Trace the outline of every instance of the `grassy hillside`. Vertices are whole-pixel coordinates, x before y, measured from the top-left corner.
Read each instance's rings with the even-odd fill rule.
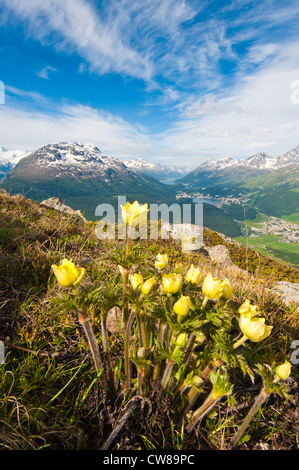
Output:
[[[146,390],[143,408],[132,408],[124,428],[119,428],[125,413],[134,404],[139,403],[119,387],[114,398],[99,383],[99,377],[94,369],[89,347],[77,315],[70,290],[60,287],[50,269],[52,264],[58,264],[64,256],[87,269],[77,301],[82,308],[88,305],[97,342],[102,345],[101,313],[102,301],[112,306],[122,294],[121,276],[117,265],[124,249],[123,243],[116,241],[99,241],[95,235],[93,222],[81,223],[71,217],[46,208],[20,195],[13,196],[0,192],[0,339],[6,343],[5,363],[0,368],[0,448],[15,450],[98,450],[109,437],[112,430],[120,429],[108,449],[131,450],[174,450],[221,449],[224,441],[230,439],[248,410],[248,403],[260,388],[262,378],[254,371],[255,383],[235,365],[228,364],[230,379],[234,384],[234,395],[219,401],[212,414],[204,418],[199,431],[188,436],[177,418],[171,395],[166,393],[157,382]],[[158,286],[159,273],[152,268],[157,253],[167,253],[170,263],[182,262],[185,270],[193,263],[206,273],[210,271],[221,279],[228,277],[233,288],[233,296],[229,304],[218,308],[212,304],[206,311],[207,317],[201,327],[194,352],[201,361],[225,348],[223,342],[213,351],[211,341],[205,342],[201,328],[207,337],[218,336],[221,325],[225,329],[223,339],[229,334],[239,338],[238,316],[231,316],[246,298],[260,307],[267,323],[273,326],[272,334],[261,343],[246,342],[241,351],[247,364],[254,369],[257,363],[282,362],[289,356],[291,342],[299,337],[298,316],[268,291],[278,279],[299,282],[299,271],[276,262],[256,252],[225,241],[215,232],[204,229],[205,246],[226,245],[235,264],[249,272],[238,272],[231,268],[220,269],[211,263],[204,253],[182,254],[178,243],[170,240],[146,240],[133,243],[132,250],[136,269],[143,271],[144,276],[157,275],[157,288],[154,295],[147,298],[144,308],[149,308],[147,318],[149,322],[154,314],[161,315],[158,305],[161,295]],[[257,442],[265,441],[274,449],[296,449],[296,404],[274,394],[251,426],[241,446],[244,450],[254,449]],[[109,336],[111,358],[118,384],[123,380],[122,373],[124,336],[114,331]],[[192,292],[194,305],[202,302],[201,287]],[[295,401],[298,396],[297,381],[290,381],[290,393]],[[95,303],[97,289],[103,289],[104,297]],[[292,374],[298,377],[298,367],[294,366]],[[233,405],[244,411],[232,412]],[[137,380],[135,364],[132,377]],[[210,388],[207,383],[202,394]]]

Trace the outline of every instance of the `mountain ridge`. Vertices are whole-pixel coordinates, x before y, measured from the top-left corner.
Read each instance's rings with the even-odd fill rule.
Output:
[[[196,186],[206,186],[232,184],[236,184],[246,179],[265,174],[285,168],[291,165],[299,165],[299,146],[298,146],[284,153],[277,157],[272,157],[264,152],[259,152],[245,159],[237,160],[231,157],[222,157],[205,161],[190,173],[177,181],[181,183]]]
[[[95,210],[99,203],[108,202],[116,206],[117,202],[116,196],[126,195],[129,200],[141,195],[144,200],[149,198],[153,202],[163,201],[173,197],[173,191],[167,186],[150,177],[135,173],[130,169],[119,159],[105,156],[94,144],[60,142],[59,143],[49,144],[22,158],[4,177],[0,183],[1,187],[13,193],[21,192],[38,201],[54,196],[59,197],[76,209],[82,209],[89,218]]]

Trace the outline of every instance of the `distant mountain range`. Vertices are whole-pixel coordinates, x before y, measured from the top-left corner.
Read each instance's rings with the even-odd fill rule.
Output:
[[[263,152],[258,153],[244,160],[236,160],[230,157],[226,157],[209,160],[203,163],[194,170],[184,175],[187,169],[172,167],[139,159],[123,161],[119,159],[106,156],[93,144],[72,142],[59,142],[44,146],[32,153],[21,151],[9,151],[0,146],[0,186],[13,194],[20,193],[39,202],[50,197],[56,196],[75,209],[80,209],[89,220],[95,220],[95,208],[102,203],[109,203],[117,207],[117,196],[124,196],[131,202],[136,199],[141,203],[165,203],[170,205],[175,202],[177,193],[192,195],[198,188],[202,194],[217,198],[231,196],[238,198],[249,195],[250,205],[269,215],[284,215],[295,214],[298,210],[299,146],[274,158]],[[221,231],[225,221],[227,229],[221,233],[236,236],[237,226],[233,227],[233,217],[226,221],[223,212],[221,222],[219,209],[206,204],[204,210],[206,227]],[[163,184],[163,181],[174,182],[176,184]],[[213,225],[217,218],[217,227]],[[233,233],[229,228],[229,224],[233,229]]]
[[[83,143],[76,143],[61,142],[47,145],[21,159],[4,177],[1,181],[1,187],[12,193],[21,193],[32,199],[39,201],[55,196],[61,198],[75,209],[81,209],[88,218],[94,219],[95,209],[99,204],[108,202],[116,206],[117,202],[116,196],[126,196],[131,203],[137,196],[140,202],[165,202],[174,197],[173,189],[148,176],[136,173],[129,168],[120,159],[107,157],[93,144]]]
[[[246,179],[275,171],[291,165],[299,165],[299,145],[295,148],[285,153],[278,157],[270,157],[267,153],[263,152],[258,153],[246,159],[237,160],[231,157],[223,157],[206,161],[182,178],[181,177],[180,182],[193,186],[206,186],[230,184],[240,182]]]
[[[128,168],[132,169],[134,172],[143,174],[155,178],[160,181],[173,180],[180,178],[188,174],[191,170],[187,168],[174,166],[166,166],[156,162],[147,161],[141,158],[137,158],[139,159],[125,160],[124,162]]]

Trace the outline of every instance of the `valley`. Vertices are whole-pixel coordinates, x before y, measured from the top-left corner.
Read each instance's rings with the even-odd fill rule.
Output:
[[[20,193],[38,202],[51,197],[58,197],[75,210],[80,210],[87,219],[96,221],[95,208],[104,203],[117,207],[117,196],[124,195],[130,203],[137,199],[141,203],[174,204],[190,204],[203,203],[203,225],[234,240],[243,246],[255,249],[261,253],[299,268],[299,189],[299,146],[275,158],[261,152],[244,160],[238,160],[228,157],[208,160],[201,164],[194,170],[173,166],[169,167],[155,162],[148,162],[141,158],[125,161],[103,155],[101,151],[92,144],[59,142],[47,145],[31,153],[20,151],[9,151],[0,147],[0,187],[13,194]]]

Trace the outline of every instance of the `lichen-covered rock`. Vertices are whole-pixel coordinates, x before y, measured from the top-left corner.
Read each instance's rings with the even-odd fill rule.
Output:
[[[233,265],[228,248],[223,245],[215,245],[217,246],[210,247],[206,247],[207,250],[209,254],[211,261],[214,262],[219,265],[224,266],[231,266]]]
[[[285,304],[289,306],[294,304],[296,305],[297,303],[297,309],[295,310],[299,312],[299,283],[293,283],[285,281],[279,281],[281,282],[277,282],[275,286],[271,291],[273,294],[277,294]]]
[[[69,214],[73,216],[79,221],[86,222],[86,220],[80,210],[75,210],[63,203],[63,202],[60,198],[56,197],[52,197],[48,199],[41,202],[40,205],[48,207],[56,210],[60,212]]]

